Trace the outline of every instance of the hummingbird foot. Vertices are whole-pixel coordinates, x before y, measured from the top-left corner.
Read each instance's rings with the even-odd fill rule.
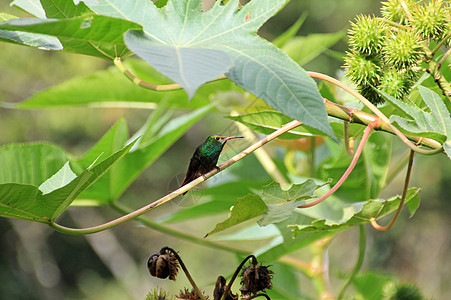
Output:
[[[215,166],[214,168],[219,171],[221,171],[220,167],[219,166]]]

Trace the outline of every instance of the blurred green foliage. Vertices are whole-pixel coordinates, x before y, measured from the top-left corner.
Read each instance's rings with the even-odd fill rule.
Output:
[[[1,218],[0,223],[0,243],[3,255],[0,261],[0,294],[7,299],[143,299],[151,288],[161,286],[174,293],[189,283],[181,275],[174,285],[149,277],[145,263],[148,255],[169,244],[181,253],[191,272],[201,286],[210,286],[215,281],[210,270],[215,270],[215,274],[230,274],[236,266],[237,255],[219,249],[215,250],[129,222],[109,231],[82,237],[65,235],[52,231],[44,225]],[[417,157],[412,185],[422,187],[421,198],[426,199],[413,219],[401,218],[394,229],[387,233],[369,231],[367,259],[363,269],[378,271],[378,275],[363,273],[355,282],[382,282],[381,287],[395,277],[400,281],[415,282],[426,296],[444,300],[451,297],[451,290],[446,283],[451,279],[449,222],[451,183],[451,174],[446,156]],[[19,110],[6,108],[0,109],[0,144],[47,141],[57,144],[76,157],[82,157],[121,116],[128,121],[128,133],[133,134],[146,122],[151,111],[143,108],[81,107],[62,107],[42,110],[33,108]],[[81,77],[96,71],[103,72],[113,64],[102,59],[66,53],[50,52],[1,42],[0,75],[0,102],[5,103],[17,103],[37,95],[41,91],[75,77],[74,85],[84,85]],[[306,11],[307,16],[299,32],[300,37],[310,34],[327,33],[334,42],[326,43],[324,47],[331,48],[302,66],[306,69],[341,77],[342,60],[338,59],[348,47],[341,36],[355,15],[376,13],[380,7],[380,1],[292,0],[273,18],[260,29],[259,34],[268,39],[273,40],[288,29]],[[261,183],[270,181],[253,156],[211,180],[212,185],[187,195],[188,204],[176,201],[145,215],[152,220],[167,221],[169,227],[201,237],[219,221],[210,215],[214,211],[220,211],[225,220],[228,210],[238,196],[245,196],[253,186],[247,183],[225,186],[218,192],[212,189],[221,189],[220,184],[238,178],[258,179]],[[167,193],[177,186],[176,176],[182,177],[193,149],[208,135],[212,133],[237,130],[233,122],[224,118],[225,114],[218,111],[208,115],[191,129],[136,179],[122,196],[120,202],[129,207],[139,207]],[[274,284],[280,287],[273,292],[273,299],[307,299],[311,288],[306,282],[306,277],[281,263],[275,263],[273,267],[275,273]],[[344,270],[350,270],[355,260],[356,233],[352,230],[339,234],[330,245],[330,272],[338,275],[333,284],[340,285]],[[118,216],[117,212],[106,209],[72,207],[59,222],[77,227],[99,224]],[[247,241],[234,241],[233,234],[241,231],[241,226],[226,235],[219,235],[215,239],[227,241],[227,245],[241,249],[257,249],[264,244],[251,238],[262,231],[249,231]],[[398,176],[382,194],[387,197],[401,192],[403,176]],[[198,204],[199,194],[208,197],[215,194],[211,204],[205,203],[192,210],[184,209],[186,205]],[[0,11],[24,17],[30,16],[11,7],[5,2],[0,3]],[[394,142],[392,163],[403,156],[404,147]],[[277,166],[283,165],[279,147],[271,146],[270,151],[274,152]],[[240,150],[235,146],[223,155],[222,160]],[[310,257],[306,249],[295,252],[303,257]],[[292,287],[301,281],[302,293]],[[199,214],[195,222],[188,220],[194,213]],[[180,116],[185,112],[178,110],[174,116]],[[356,291],[362,286],[356,283]],[[332,172],[333,166],[325,171]],[[196,98],[191,104],[195,107]]]

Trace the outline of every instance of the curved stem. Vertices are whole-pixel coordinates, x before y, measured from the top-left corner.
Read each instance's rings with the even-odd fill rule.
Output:
[[[344,293],[347,288],[359,271],[363,263],[366,247],[366,237],[365,226],[363,225],[359,225],[359,247],[358,258],[356,264],[353,269],[350,275],[343,286],[342,287],[337,297],[337,300],[343,299]]]
[[[407,146],[413,150],[422,154],[428,155],[432,155],[438,153],[442,151],[442,149],[429,150],[421,149],[411,142],[409,140],[402,132],[392,125],[387,117],[374,105],[368,100],[355,90],[336,79],[321,73],[307,71],[308,75],[314,78],[325,80],[331,83],[340,87],[361,101],[365,105],[374,113],[384,122],[388,125],[391,129]]]
[[[387,226],[382,226],[378,224],[375,218],[372,218],[370,221],[371,225],[376,229],[380,231],[387,231],[393,226],[397,219],[404,205],[407,193],[410,180],[413,163],[414,156],[415,152],[411,150],[409,158],[409,163],[407,168],[407,172],[404,184],[403,193],[398,207],[395,213],[395,214],[390,222]]]
[[[123,63],[120,57],[116,57],[114,60],[114,64],[123,72],[126,77],[134,83],[141,87],[155,91],[170,91],[182,89],[184,88],[181,85],[177,84],[167,84],[163,85],[153,84],[142,80],[130,72],[127,68]],[[213,80],[214,81],[224,79],[228,78],[224,75],[221,75],[221,76]]]
[[[180,265],[185,273],[186,276],[190,283],[200,299],[202,300],[206,300],[205,296],[203,295],[195,283],[188,270],[183,262],[181,258],[175,250],[169,247],[164,247],[160,250],[162,251],[166,251],[166,250],[170,252],[176,257],[179,262]]]
[[[378,121],[374,121],[368,125],[365,129],[362,138],[351,162],[347,169],[343,175],[333,187],[325,194],[316,200],[306,204],[297,207],[300,208],[305,208],[313,206],[320,203],[326,199],[338,189],[344,182],[352,171],[356,164],[365,144],[367,142],[369,135],[375,126],[377,125]]]
[[[209,178],[215,175],[219,172],[235,163],[277,137],[290,130],[303,124],[296,120],[282,126],[282,127],[241,152],[211,171],[199,177],[188,184],[181,187],[169,194],[163,197],[158,200],[128,214],[103,224],[91,227],[78,229],[76,228],[65,227],[54,222],[49,223],[50,227],[56,230],[64,233],[78,235],[95,233],[114,227],[137,217],[161,205],[170,201],[176,197],[184,193]]]
[[[237,268],[235,272],[231,278],[229,282],[224,290],[224,292],[221,297],[220,300],[225,300],[236,278],[246,262],[251,259],[253,259],[253,263],[257,263],[257,260],[255,256],[253,255],[249,255],[243,260]]]

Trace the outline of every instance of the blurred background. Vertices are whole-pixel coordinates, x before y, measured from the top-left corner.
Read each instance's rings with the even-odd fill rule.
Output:
[[[53,231],[45,225],[10,219],[0,218],[0,299],[142,299],[149,290],[157,286],[165,287],[175,293],[189,284],[184,276],[179,276],[177,282],[166,282],[149,276],[146,263],[150,254],[167,245],[177,249],[200,286],[207,286],[216,280],[210,274],[229,274],[237,267],[237,261],[234,255],[175,238],[139,225],[137,222],[129,222],[108,231],[86,236],[71,236]],[[449,160],[445,156],[423,157],[417,155],[411,186],[422,186],[420,209],[411,220],[404,213],[393,229],[387,232],[378,232],[368,227],[367,250],[363,270],[372,270],[395,276],[401,281],[415,283],[427,298],[451,299],[451,232],[451,201],[451,172]],[[0,108],[0,144],[48,141],[59,145],[75,156],[83,154],[122,116],[127,120],[131,133],[141,126],[151,111],[141,109],[73,107],[41,110],[20,110]],[[71,78],[109,67],[113,63],[92,57],[45,51],[0,42],[0,102],[21,102],[37,92]],[[227,126],[235,126],[218,112],[209,115],[193,128],[137,179],[120,200],[130,207],[140,207],[169,192],[174,176],[184,174],[190,157],[196,147],[210,134],[223,131]],[[291,0],[279,14],[262,27],[259,33],[270,41],[291,26],[304,11],[308,13],[307,19],[298,34],[331,33],[348,29],[350,20],[359,14],[379,14],[380,1],[360,0]],[[330,244],[330,272],[334,274],[348,272],[354,266],[358,245],[358,232],[357,228],[340,233]],[[84,227],[88,224],[100,224],[119,215],[108,208],[72,207],[59,221],[69,226]],[[308,70],[322,72],[335,77],[342,76],[341,62],[325,53],[303,67]],[[204,218],[193,222],[181,222],[170,225],[176,229],[201,237],[214,225],[218,218]],[[403,171],[383,193],[388,196],[402,192]],[[152,219],[178,208],[176,204],[171,203],[145,215]],[[0,0],[0,11],[23,17],[28,15],[8,5],[10,1]],[[348,48],[344,40],[333,46],[332,50],[343,53]],[[400,145],[394,146],[394,160],[406,150]],[[256,246],[251,243],[232,245],[251,250]]]

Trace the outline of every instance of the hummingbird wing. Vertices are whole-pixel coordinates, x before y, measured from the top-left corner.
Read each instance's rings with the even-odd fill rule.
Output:
[[[200,151],[198,146],[190,161],[189,166],[184,179],[180,187],[184,186],[185,185],[192,181],[201,175],[199,172],[200,171],[202,162],[200,156]],[[185,192],[183,195],[187,194]]]

